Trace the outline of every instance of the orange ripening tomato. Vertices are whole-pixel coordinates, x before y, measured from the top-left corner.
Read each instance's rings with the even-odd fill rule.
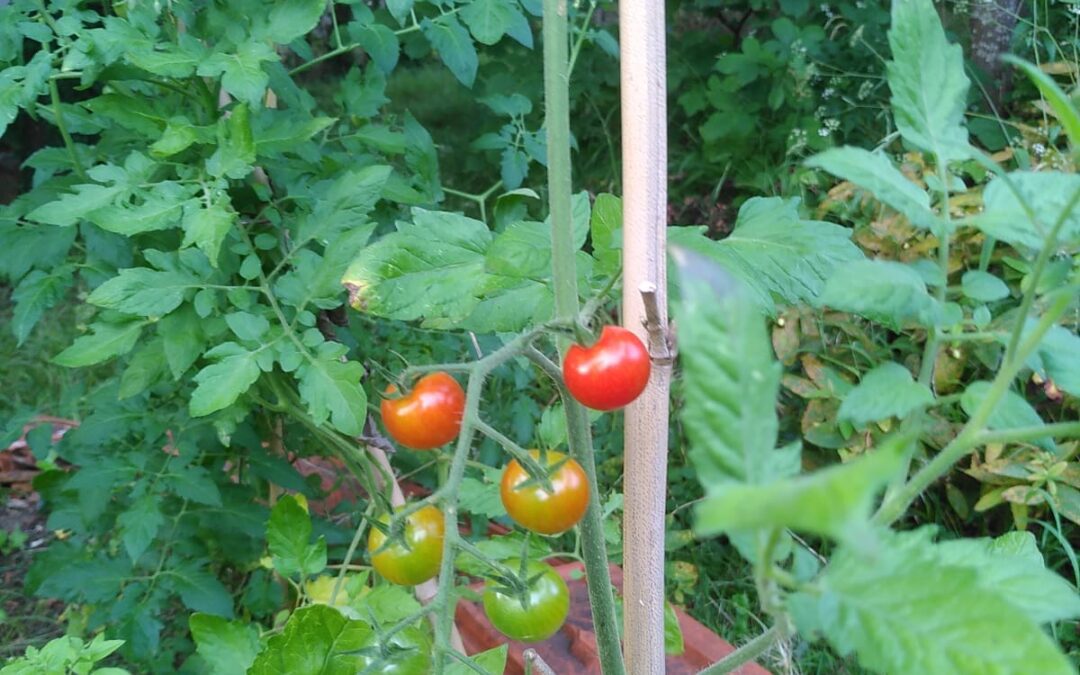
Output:
[[[460,430],[465,404],[465,393],[456,380],[445,372],[440,371],[422,377],[407,395],[397,398],[384,398],[380,407],[384,426],[392,438],[403,446],[418,450],[427,450],[437,448],[448,443],[457,437]],[[385,391],[389,395],[397,392],[396,386],[391,384]]]
[[[553,491],[547,491],[540,481],[523,487],[532,478],[515,458],[505,468],[500,487],[501,500],[511,518],[520,525],[534,532],[549,535],[559,534],[574,526],[582,517],[587,509],[589,498],[589,487],[586,475],[579,463],[560,452],[548,451],[546,455],[546,466],[551,467],[566,459],[565,463],[548,477]],[[535,460],[540,458],[539,451],[533,450],[529,453]]]
[[[404,543],[395,543],[380,551],[388,536],[375,527],[369,529],[368,548],[373,567],[385,578],[393,583],[401,585],[416,585],[434,577],[438,574],[442,559],[445,534],[444,514],[437,508],[428,504],[406,518],[403,537]],[[390,521],[389,514],[383,514],[379,521],[388,525]]]

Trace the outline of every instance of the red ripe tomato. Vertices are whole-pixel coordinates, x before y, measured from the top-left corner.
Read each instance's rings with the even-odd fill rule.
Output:
[[[647,386],[651,369],[651,361],[646,347],[634,333],[622,327],[609,325],[604,327],[598,341],[590,347],[573,344],[566,353],[563,363],[563,376],[571,395],[582,404],[592,409],[607,411],[623,407],[635,400]]]
[[[569,459],[548,477],[553,491],[547,491],[542,483],[536,482],[522,486],[532,478],[517,460],[512,460],[506,467],[502,477],[500,489],[502,503],[513,520],[522,526],[537,533],[552,535],[562,533],[576,524],[582,517],[588,505],[589,487],[585,472],[576,460]],[[563,453],[548,450],[546,463],[549,468],[567,458]],[[533,450],[529,453],[535,460],[540,458],[539,451]]]
[[[420,450],[427,450],[437,448],[455,439],[460,430],[465,404],[465,393],[456,380],[445,372],[440,371],[422,377],[409,394],[396,399],[388,398],[383,399],[380,407],[384,425],[392,438],[405,447]],[[393,394],[398,390],[394,384],[386,388],[386,394]]]
[[[511,639],[523,642],[537,642],[545,640],[555,634],[564,623],[569,611],[570,600],[568,587],[564,581],[550,565],[537,561],[529,561],[526,572],[532,580],[524,597],[507,594],[491,581],[486,584],[483,599],[484,612],[495,628]],[[505,564],[515,571],[520,567],[520,560],[508,560]]]
[[[398,542],[377,553],[388,536],[374,526],[369,530],[368,547],[373,567],[386,579],[399,585],[415,585],[437,576],[442,561],[445,524],[442,512],[434,506],[428,505],[411,514],[406,520],[403,538],[408,547]],[[390,519],[389,514],[383,514],[379,521],[389,525]]]

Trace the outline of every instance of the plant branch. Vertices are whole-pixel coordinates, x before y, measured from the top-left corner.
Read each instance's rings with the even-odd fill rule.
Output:
[[[712,665],[700,671],[698,675],[720,675],[729,673],[754,660],[766,652],[778,641],[784,637],[785,631],[781,629],[780,625],[776,624],[765,632],[740,647]]]
[[[1039,280],[1056,246],[1057,238],[1065,223],[1068,216],[1080,200],[1080,189],[1076,189],[1047,235],[1044,244],[1037,257],[1028,280],[1028,286],[1024,292],[1017,314],[1019,318],[1013,328],[1006,350],[1004,360],[1008,362],[1018,347],[1028,315],[1034,302]]]
[[[60,98],[56,79],[49,79],[49,87],[53,111],[55,117],[56,125],[60,133],[66,148],[70,156],[74,171],[78,177],[84,181],[89,180],[78,156],[71,136],[68,130],[62,114]]]

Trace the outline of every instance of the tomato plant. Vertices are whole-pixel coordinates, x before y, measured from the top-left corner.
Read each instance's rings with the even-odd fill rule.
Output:
[[[649,353],[639,338],[626,328],[608,325],[603,328],[600,338],[590,348],[577,344],[571,346],[564,357],[563,374],[567,387],[576,400],[589,408],[606,411],[614,410],[628,405],[640,395],[648,383],[651,367]]]
[[[388,535],[374,525],[369,532],[368,548],[374,568],[384,577],[394,583],[404,585],[416,585],[434,577],[438,572],[442,557],[445,528],[443,515],[439,509],[430,505],[422,508],[407,517],[401,542],[393,543],[380,551]],[[389,514],[383,514],[379,521],[385,524],[390,522]]]
[[[582,517],[587,507],[589,498],[589,486],[585,472],[578,462],[562,453],[554,451],[543,453],[545,468],[558,467],[548,477],[552,490],[547,490],[542,483],[533,479],[516,459],[511,461],[504,470],[500,485],[501,500],[511,518],[520,525],[537,533],[549,535],[559,534],[574,526]],[[541,459],[541,453],[533,449],[529,454],[535,459]]]
[[[465,401],[464,391],[455,379],[445,372],[435,372],[421,378],[407,395],[397,398],[384,398],[380,406],[383,422],[390,436],[400,444],[412,449],[423,450],[438,448],[456,438],[460,430]],[[386,390],[387,395],[397,393],[397,386],[392,384]]]
[[[486,615],[494,627],[509,638],[523,642],[537,642],[545,640],[555,634],[564,623],[569,611],[569,591],[565,582],[550,565],[539,561],[530,561],[526,566],[526,591],[521,594],[515,594],[499,584],[489,581],[485,588],[483,602]],[[506,562],[512,568],[520,566],[520,561],[512,559]]]
[[[380,643],[377,634],[373,632],[366,646],[371,651],[359,660],[357,672],[367,675],[426,675],[431,672],[431,640],[424,631],[416,627],[405,627]]]

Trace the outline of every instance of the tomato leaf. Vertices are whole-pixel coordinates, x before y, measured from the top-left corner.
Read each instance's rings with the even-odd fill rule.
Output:
[[[230,591],[218,580],[216,576],[205,568],[205,561],[187,561],[168,570],[183,603],[188,609],[228,618],[233,618],[233,600]]]
[[[53,362],[66,367],[80,367],[95,364],[129,352],[135,345],[145,324],[144,320],[122,323],[109,323],[99,322],[91,325],[92,334],[78,337],[72,345],[53,358]]]
[[[887,77],[892,94],[891,103],[897,128],[905,140],[919,149],[933,153],[942,163],[966,157],[971,152],[964,120],[970,81],[965,73],[962,47],[948,42],[941,21],[931,0],[905,0],[892,3],[892,25],[888,33],[893,60],[886,64]]]
[[[121,270],[119,274],[96,288],[87,299],[89,303],[108,309],[114,309],[125,313],[143,316],[161,316],[169,313],[183,302],[186,292],[199,284],[199,280],[186,273],[178,271],[161,271],[141,267]]]
[[[468,31],[464,28],[454,15],[444,14],[434,20],[425,18],[421,23],[421,29],[443,62],[460,82],[467,87],[471,87],[475,79],[479,62],[476,50]]]
[[[255,660],[260,648],[258,630],[255,625],[237,621],[230,621],[222,617],[209,614],[195,613],[189,619],[189,626],[199,653],[212,670],[212,675],[231,675],[235,673],[245,673]]]
[[[1029,563],[1020,568],[1015,554],[1003,554],[993,546],[965,546],[963,550],[952,549],[946,544],[934,544],[927,529],[911,532],[881,533],[873,547],[840,546],[815,584],[815,590],[796,592],[787,600],[799,630],[824,636],[842,656],[855,652],[861,665],[879,672],[945,672],[974,675],[988,672],[1064,674],[1074,672],[1066,658],[1032,618],[1019,608],[1026,600],[1011,593],[1017,580],[1001,588],[996,585],[1003,566],[1009,574],[1021,573],[1025,587],[1046,577]],[[1076,592],[1059,595],[1057,615],[1077,616]]]
[[[800,219],[798,212],[798,200],[786,200],[778,198],[752,198],[741,207],[733,233],[722,241],[714,241],[703,237],[703,228],[668,228],[671,243],[690,248],[715,260],[742,283],[761,310],[771,315],[776,313],[776,297],[786,303],[815,302],[827,281],[843,263],[862,259],[863,255],[850,240],[851,230],[828,222]]]
[[[846,394],[838,412],[838,420],[849,421],[857,427],[865,427],[868,423],[895,417],[904,418],[910,411],[933,402],[934,396],[927,386],[915,382],[907,369],[895,362],[886,362],[863,375],[861,382]]]
[[[279,500],[272,510],[267,529],[267,540],[275,569],[284,576],[291,577],[298,575],[310,576],[320,573],[326,566],[326,542],[321,536],[314,544],[310,543],[313,530],[310,517],[306,511],[292,495],[286,495]]]
[[[987,423],[987,427],[994,430],[1044,426],[1044,422],[1032,405],[1020,395],[1010,390],[1005,392]],[[970,416],[981,406],[983,400],[989,392],[991,384],[985,381],[976,381],[967,386],[961,398],[961,406],[966,414]],[[1052,452],[1056,447],[1052,439],[1043,438],[1032,442]]]
[[[361,435],[366,417],[367,399],[360,382],[365,370],[359,362],[340,362],[335,356],[308,361],[297,370],[301,398],[308,406],[309,413],[316,424],[323,424],[328,418],[337,429],[351,436]]]
[[[1080,175],[1054,171],[1016,171],[990,181],[983,193],[984,209],[973,218],[974,225],[985,233],[1003,241],[1028,250],[1039,250],[1044,244],[1047,230],[1062,218],[1066,219],[1058,237],[1058,245],[1080,243],[1080,210],[1074,207],[1066,213],[1066,208],[1076,192],[1080,190]],[[1031,205],[1038,220],[1038,226],[1032,221],[1024,205]],[[1020,201],[1016,192],[1025,200]]]
[[[938,314],[938,305],[927,291],[926,285],[916,270],[902,263],[880,260],[861,260],[838,267],[826,283],[818,301],[819,305],[860,315],[895,328],[901,328],[913,322],[922,325],[934,325]]]
[[[365,623],[347,618],[337,610],[325,605],[316,604],[297,610],[289,619],[282,632],[270,638],[262,652],[257,655],[247,675],[278,675],[282,673],[354,673],[363,671],[361,655],[347,653],[363,648],[371,634],[371,628]]]
[[[702,537],[742,530],[774,530],[786,528],[830,537],[843,541],[859,541],[866,537],[873,499],[877,491],[900,470],[904,452],[911,440],[903,437],[895,437],[863,457],[808,474],[774,481],[764,484],[726,484],[707,491],[709,495],[696,509],[695,533]]]
[[[703,485],[713,489],[727,483],[761,483],[797,473],[799,469],[799,450],[797,446],[775,451],[778,429],[775,402],[779,387],[781,367],[773,358],[763,318],[740,284],[714,262],[683,248],[672,247],[672,255],[678,269],[682,296],[678,311],[680,356],[684,372],[686,402],[682,416],[692,448],[691,456]]]
[[[509,645],[503,644],[486,651],[470,656],[474,664],[484,672],[490,675],[501,675],[505,672]],[[449,675],[465,675],[478,672],[469,666],[456,661],[451,661],[445,671]]]
[[[250,352],[234,342],[225,342],[207,352],[207,357],[224,357],[217,363],[205,367],[195,375],[194,380],[199,384],[190,397],[189,408],[192,416],[199,417],[224,409],[236,401],[238,397],[249,389],[259,377],[260,370],[256,360],[259,352]]]
[[[156,536],[159,528],[166,522],[159,508],[159,501],[157,495],[146,495],[138,500],[126,511],[118,516],[117,521],[120,531],[121,538],[132,562],[137,562]]]
[[[32,271],[23,278],[12,294],[15,305],[11,323],[12,329],[17,341],[17,346],[21,346],[25,341],[46,310],[50,309],[63,299],[72,285],[74,280],[71,267],[62,266],[57,268],[50,274],[37,270]]]
[[[931,209],[928,194],[899,171],[886,155],[854,147],[832,148],[805,161],[807,166],[822,169],[871,192],[878,200],[902,214],[914,225],[935,231],[942,223]]]

